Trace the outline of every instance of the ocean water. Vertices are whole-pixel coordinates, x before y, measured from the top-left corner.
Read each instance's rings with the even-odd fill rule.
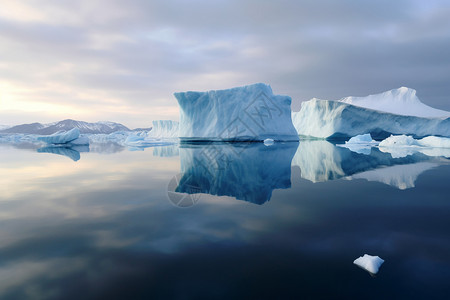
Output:
[[[126,149],[117,145],[91,145],[89,149],[37,149],[29,145],[0,145],[0,299],[357,299],[449,299],[450,289],[450,160],[418,153],[396,158],[375,148],[354,152],[325,141],[302,141],[266,147],[262,144],[233,144],[189,145]],[[375,276],[353,264],[354,259],[365,254],[377,255],[386,261]]]

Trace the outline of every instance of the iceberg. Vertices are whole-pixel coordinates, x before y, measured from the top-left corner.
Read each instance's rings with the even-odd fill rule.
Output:
[[[173,139],[177,139],[179,135],[179,122],[170,120],[157,120],[152,122],[153,126],[151,131],[148,133],[148,137],[151,138],[167,139],[171,138]]]
[[[266,139],[263,141],[263,142],[265,146],[272,146],[274,144],[274,140],[272,139],[268,139],[270,138]]]
[[[384,262],[384,260],[377,256],[373,256],[366,254],[364,254],[364,256],[357,258],[353,263],[358,266],[372,274],[374,274],[378,273],[380,267]]]
[[[299,112],[294,112],[292,117],[293,123],[299,135],[328,139],[339,138],[348,138],[358,135],[370,133],[372,137],[377,140],[382,140],[392,134],[408,134],[418,138],[433,135],[446,137],[450,137],[450,117],[442,118],[428,118],[413,116],[407,116],[389,113],[357,106],[337,101],[313,99],[302,103],[301,108]]]
[[[434,136],[430,136],[420,139],[415,139],[411,136],[401,135],[396,136],[392,135],[379,143],[379,149],[383,152],[390,153],[394,157],[404,157],[419,152],[424,154],[428,156],[439,156],[450,157],[450,138],[446,138]]]
[[[206,92],[182,92],[174,94],[180,106],[180,142],[193,142],[216,141],[222,142],[253,141],[262,141],[268,138],[272,138],[276,141],[299,141],[298,135],[292,123],[291,114],[291,97],[285,96],[273,95],[271,86],[261,83],[224,90],[214,90]]]
[[[40,141],[42,141],[48,144],[64,144],[73,141],[79,137],[80,135],[80,130],[76,127],[66,132],[59,132],[51,135],[45,136],[41,136],[37,138]]]
[[[269,148],[260,143],[214,143],[209,145],[197,144],[193,145],[184,144],[179,148],[182,175],[175,192],[192,194],[203,193],[220,196],[228,196],[260,205],[270,200],[273,189],[285,189],[291,187],[291,161],[297,147],[298,143],[276,143]]]
[[[377,141],[373,140],[370,134],[364,134],[362,135],[358,135],[349,139],[349,140],[344,143],[346,144],[339,144],[335,146],[338,146],[347,148],[350,150],[354,152],[363,154],[370,155],[371,151],[371,148],[378,145],[379,144]]]

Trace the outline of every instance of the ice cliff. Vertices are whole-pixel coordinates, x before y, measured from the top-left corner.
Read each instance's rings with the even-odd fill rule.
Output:
[[[246,86],[223,90],[214,90],[206,92],[182,92],[174,94],[180,106],[180,142],[209,141],[262,141],[269,138],[279,141],[295,141],[299,139],[291,119],[291,97],[274,95],[269,85],[260,83]]]

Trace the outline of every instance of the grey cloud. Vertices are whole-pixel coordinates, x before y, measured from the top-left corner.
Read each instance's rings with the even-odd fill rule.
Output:
[[[223,88],[263,81],[272,85],[276,93],[288,94],[294,98],[294,108],[298,108],[300,102],[314,97],[336,99],[350,95],[368,95],[404,85],[418,90],[419,97],[429,105],[450,111],[450,84],[450,55],[448,51],[450,40],[450,22],[447,17],[450,5],[443,1],[341,1],[209,1],[153,1],[133,0],[125,5],[122,1],[70,2],[41,2],[38,9],[49,16],[48,22],[19,22],[0,20],[0,52],[3,64],[0,69],[3,78],[25,85],[36,86],[48,81],[61,82],[80,91],[95,89],[121,98],[132,107],[162,103],[159,99],[172,99],[172,93],[179,90]],[[208,75],[230,73],[220,86],[217,79]],[[72,63],[70,70],[58,69],[59,64]]]

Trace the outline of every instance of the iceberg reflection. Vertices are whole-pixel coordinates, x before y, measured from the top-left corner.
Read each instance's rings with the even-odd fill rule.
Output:
[[[439,166],[438,159],[434,159],[422,153],[416,153],[403,157],[393,157],[388,153],[381,152],[377,147],[368,148],[366,152],[362,153],[354,152],[347,148],[342,147],[338,147],[327,141],[321,140],[315,140],[311,141],[301,141],[291,164],[300,168],[302,178],[314,182],[320,182],[342,178],[351,179],[365,179],[369,181],[377,181],[383,183],[402,189],[414,187],[414,182],[421,173],[427,170]],[[434,162],[423,163],[427,161],[432,161]]]
[[[78,161],[80,158],[80,152],[89,152],[89,146],[85,145],[80,146],[67,147],[59,146],[50,146],[39,148],[36,151],[39,153],[50,153],[65,156],[73,160],[74,161]]]
[[[257,204],[262,204],[271,199],[273,189],[283,189],[291,187],[291,162],[297,148],[298,142],[291,142],[287,143],[276,143],[269,148],[261,143],[217,143],[202,145],[186,145],[180,146],[180,155],[182,176],[175,191],[181,193],[205,193],[220,196],[229,196]],[[192,189],[193,185],[197,189]]]

